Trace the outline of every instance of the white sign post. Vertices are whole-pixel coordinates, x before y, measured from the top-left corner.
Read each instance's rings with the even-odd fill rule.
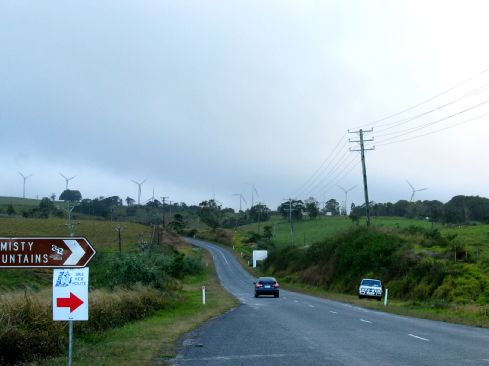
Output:
[[[53,278],[53,320],[58,321],[69,321],[69,343],[68,366],[72,365],[73,320],[85,321],[88,320],[88,297],[89,267],[75,269],[54,269]]]
[[[266,250],[253,250],[253,268],[256,268],[256,263],[258,260],[262,260],[266,259],[268,255],[268,251]]]

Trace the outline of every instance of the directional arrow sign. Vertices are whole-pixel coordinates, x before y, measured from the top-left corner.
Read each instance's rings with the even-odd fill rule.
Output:
[[[89,267],[83,268],[70,268],[54,269],[53,274],[53,320],[58,321],[70,320],[83,321],[88,320],[88,295]]]
[[[71,292],[70,293],[70,297],[66,298],[57,298],[56,301],[56,305],[59,309],[60,308],[66,307],[70,309],[70,313],[71,313],[84,303],[83,301]]]
[[[30,268],[35,267],[62,268],[70,267],[77,268],[86,266],[96,252],[86,238],[82,237],[30,237],[12,238],[0,237],[0,267],[13,268]]]

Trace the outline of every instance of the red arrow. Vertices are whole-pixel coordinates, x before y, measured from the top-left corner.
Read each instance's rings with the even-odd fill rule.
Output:
[[[70,313],[77,309],[78,307],[84,303],[82,300],[72,293],[70,291],[70,297],[68,298],[57,298],[57,307],[69,307],[70,309]]]

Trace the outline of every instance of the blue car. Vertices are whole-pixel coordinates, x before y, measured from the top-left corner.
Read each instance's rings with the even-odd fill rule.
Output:
[[[255,288],[254,297],[256,298],[260,296],[261,295],[272,295],[276,298],[280,297],[279,296],[279,285],[277,280],[273,277],[259,277],[255,283],[254,281]]]

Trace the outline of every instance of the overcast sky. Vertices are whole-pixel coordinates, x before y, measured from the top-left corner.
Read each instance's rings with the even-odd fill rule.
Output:
[[[250,205],[252,183],[258,192],[255,202],[260,200],[274,209],[285,198],[345,199],[337,185],[354,188],[347,199],[361,205],[363,198],[361,166],[359,152],[347,152],[349,147],[356,149],[358,136],[345,131],[374,128],[365,138],[374,138],[375,150],[366,154],[370,200],[382,202],[411,198],[408,179],[415,188],[429,188],[416,193],[416,199],[437,199],[445,202],[457,194],[489,196],[488,142],[489,128],[489,92],[488,3],[484,1],[197,1],[0,1],[0,78],[1,196],[22,196],[22,179],[18,172],[34,175],[26,183],[26,197],[39,198],[63,192],[65,183],[60,173],[72,177],[70,188],[80,190],[84,198],[115,195],[137,199],[137,187],[131,180],[146,181],[142,187],[142,202],[153,196],[170,196],[169,200],[193,204],[214,197],[225,206],[239,208],[237,193],[242,193]]]

